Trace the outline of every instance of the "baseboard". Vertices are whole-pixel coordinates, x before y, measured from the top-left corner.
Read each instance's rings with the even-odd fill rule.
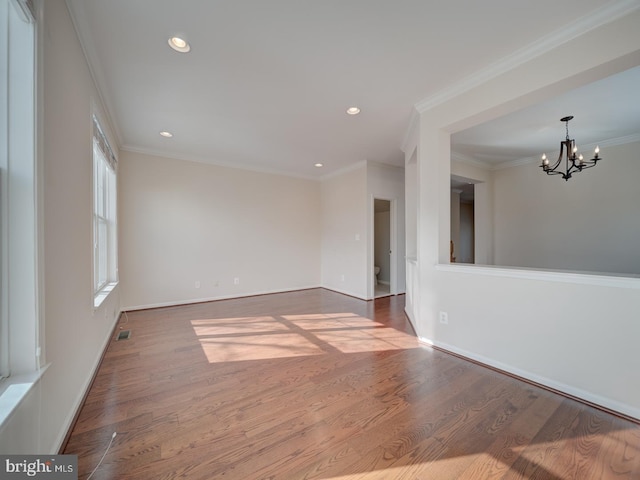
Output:
[[[292,292],[312,289],[317,288],[324,288],[319,285],[314,285],[312,286],[304,286],[287,289],[280,289],[241,293],[232,295],[223,295],[219,296],[177,300],[166,302],[128,306],[123,307],[123,311],[132,311],[186,305],[216,301],[243,298],[255,296]]]
[[[61,454],[68,443],[71,433],[78,419],[81,409],[94,382],[107,350],[114,335],[122,314],[121,310],[116,317],[113,326],[109,335],[104,341],[101,349],[101,353],[98,357],[93,367],[91,375],[85,383],[72,409],[66,419],[57,440],[54,444],[55,449],[51,451]]]
[[[414,318],[413,319],[411,312],[407,309],[406,305],[404,309],[405,313],[405,314],[415,333],[416,332],[417,332],[416,324]],[[420,338],[419,336],[419,340],[421,341]],[[427,343],[425,342],[423,341],[423,343]]]
[[[367,296],[361,296],[349,291],[338,289],[331,287],[321,286],[320,288],[344,295],[361,300],[368,301],[373,299],[369,299],[365,297]]]
[[[424,338],[418,336],[418,340],[422,343],[480,365],[552,392],[588,405],[633,422],[640,424],[640,410],[630,405],[623,403],[549,379],[514,367],[495,360],[445,343]]]

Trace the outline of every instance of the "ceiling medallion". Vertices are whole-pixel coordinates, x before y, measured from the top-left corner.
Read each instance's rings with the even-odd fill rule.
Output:
[[[584,160],[583,155],[577,153],[578,150],[575,144],[575,140],[569,138],[568,123],[574,116],[566,116],[560,120],[566,124],[566,139],[560,142],[560,153],[557,161],[551,166],[546,154],[542,154],[542,162],[540,166],[547,175],[561,175],[566,182],[575,172],[580,172],[585,169],[595,166],[600,159],[599,154],[599,147],[596,146],[593,159],[588,160]],[[563,160],[563,152],[564,154],[564,163]]]

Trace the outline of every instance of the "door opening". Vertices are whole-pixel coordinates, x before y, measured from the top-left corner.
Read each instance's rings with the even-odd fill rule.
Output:
[[[391,295],[395,293],[393,281],[395,269],[392,245],[392,226],[394,221],[392,209],[392,202],[389,200],[374,198],[373,259],[373,297],[377,298]]]
[[[451,220],[450,224],[451,228],[450,239],[450,263],[464,263],[471,264],[475,263],[475,182],[469,179],[453,175],[451,175]]]

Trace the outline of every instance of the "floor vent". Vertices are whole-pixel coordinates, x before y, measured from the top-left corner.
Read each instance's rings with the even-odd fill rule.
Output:
[[[126,340],[130,338],[131,334],[131,330],[122,330],[124,331],[120,331],[116,339],[117,341],[122,340]]]

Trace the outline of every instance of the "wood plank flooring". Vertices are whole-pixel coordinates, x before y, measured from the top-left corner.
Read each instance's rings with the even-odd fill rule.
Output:
[[[79,455],[79,479],[86,479],[102,457],[115,431],[114,443],[91,479],[324,479],[328,480],[425,479],[640,479],[640,429],[638,425],[419,344],[405,316],[403,295],[366,302],[321,289],[312,290],[133,312],[121,318],[119,328],[131,330],[131,339],[111,342],[63,453]]]

